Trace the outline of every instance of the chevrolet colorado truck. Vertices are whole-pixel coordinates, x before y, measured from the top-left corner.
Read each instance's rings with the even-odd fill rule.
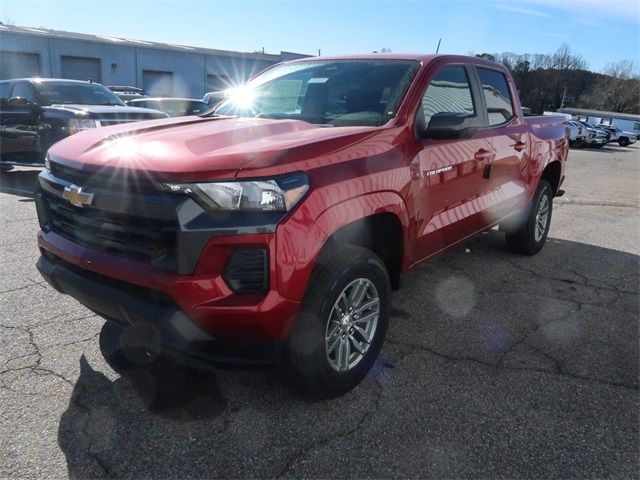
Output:
[[[166,118],[167,114],[149,109],[128,107],[114,94],[102,85],[84,81],[57,79],[26,78],[0,81],[0,170],[5,171],[11,170],[14,165],[43,166],[46,152],[51,145],[65,137],[87,129],[143,120]]]
[[[513,81],[505,67],[476,58],[444,55],[371,55],[352,57],[328,57],[298,60],[273,66],[234,91],[213,113],[89,130],[59,142],[49,150],[46,169],[40,174],[36,202],[40,225],[38,270],[55,289],[71,296],[108,320],[123,326],[144,325],[153,337],[190,352],[230,355],[270,354],[285,365],[303,388],[320,398],[344,394],[363,379],[379,355],[390,319],[390,291],[399,287],[401,275],[437,254],[497,225],[506,233],[506,245],[515,252],[531,256],[542,249],[549,230],[554,196],[560,195],[568,149],[564,117],[523,117]]]

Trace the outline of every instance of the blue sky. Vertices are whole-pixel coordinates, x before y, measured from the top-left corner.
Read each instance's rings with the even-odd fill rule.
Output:
[[[276,1],[272,0],[204,1],[130,0],[126,1],[68,0],[1,0],[0,5],[0,20],[22,26],[47,28],[195,46],[245,51],[265,50],[274,53],[284,50],[312,54],[336,54],[369,52],[387,47],[394,52],[432,52],[442,37],[441,52],[461,54],[510,51],[518,53],[550,53],[564,43],[587,60],[591,70],[600,71],[608,63],[627,58],[640,63],[640,0],[499,0],[495,1],[467,0],[396,1],[390,0],[323,0]]]

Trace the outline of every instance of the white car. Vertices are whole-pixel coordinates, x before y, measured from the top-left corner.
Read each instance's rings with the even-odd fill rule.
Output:
[[[567,121],[567,125],[569,144],[572,147],[578,147],[582,145],[586,138],[586,131],[585,127],[578,122],[573,120]]]
[[[619,145],[625,147],[636,142],[637,138],[637,134],[630,132],[623,131],[615,125],[598,125],[611,133],[610,141],[613,142],[618,141]]]

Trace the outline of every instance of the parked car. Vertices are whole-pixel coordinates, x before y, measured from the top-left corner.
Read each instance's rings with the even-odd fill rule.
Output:
[[[148,108],[165,112],[171,117],[187,116],[192,115],[200,115],[212,109],[208,104],[200,100],[181,98],[159,98],[144,98],[127,101],[128,105],[137,107]]]
[[[615,125],[607,125],[601,124],[600,126],[606,130],[611,133],[610,142],[618,142],[620,146],[625,147],[636,142],[637,136],[635,133],[623,131]]]
[[[587,135],[584,141],[584,145],[588,146],[592,148],[600,148],[607,144],[611,135],[605,130],[598,128],[593,125],[581,120],[575,120],[580,124],[586,129]]]
[[[116,94],[122,101],[126,103],[130,100],[141,98],[148,97],[147,93],[144,89],[136,87],[130,86],[108,86],[106,87]]]
[[[89,131],[59,142],[49,150],[50,168],[40,174],[36,201],[40,224],[38,270],[55,289],[71,296],[117,325],[149,325],[149,335],[197,355],[228,354],[240,345],[245,356],[267,351],[288,365],[293,377],[310,393],[324,398],[340,395],[357,385],[374,365],[390,321],[390,290],[399,288],[401,275],[441,252],[497,225],[506,233],[506,245],[515,252],[531,256],[542,249],[549,231],[554,197],[560,195],[568,149],[564,116],[522,117],[514,80],[504,66],[474,57],[439,55],[377,55],[299,59],[274,66],[236,91],[209,116],[180,118]]]
[[[586,131],[585,127],[578,122],[570,119],[567,123],[569,146],[572,147],[581,147],[586,139]]]
[[[40,166],[44,165],[46,151],[52,145],[63,138],[78,132],[98,127],[168,117],[165,113],[147,109],[126,106],[117,96],[100,84],[82,81],[55,79],[24,78],[12,80],[0,81],[0,168],[4,171],[9,171],[15,165],[27,165]]]

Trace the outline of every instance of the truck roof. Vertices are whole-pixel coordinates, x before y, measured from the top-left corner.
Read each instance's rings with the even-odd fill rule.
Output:
[[[445,59],[463,61],[467,62],[471,60],[478,63],[485,64],[489,66],[498,67],[502,70],[506,68],[501,64],[477,57],[461,55],[447,54],[429,54],[407,53],[371,53],[369,54],[339,55],[333,56],[309,57],[289,61],[285,63],[294,63],[320,61],[363,60],[383,60],[416,61],[422,62],[426,64],[438,59]]]
[[[0,83],[5,83],[21,81],[26,81],[36,83],[51,83],[55,82],[76,83],[86,84],[87,83],[100,84],[97,82],[91,82],[83,80],[79,80],[56,78],[48,78],[32,77],[27,78],[16,78],[4,80],[1,80]]]

